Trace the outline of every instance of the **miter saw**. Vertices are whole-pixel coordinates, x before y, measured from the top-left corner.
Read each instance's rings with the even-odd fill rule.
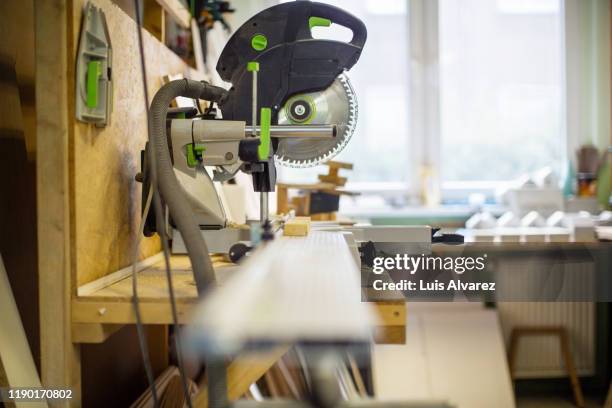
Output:
[[[227,252],[226,240],[220,236],[227,233],[228,221],[213,182],[230,180],[240,170],[252,175],[254,190],[261,195],[261,223],[268,225],[268,192],[274,191],[276,182],[276,163],[294,167],[311,167],[332,158],[345,147],[354,132],[357,118],[357,100],[346,73],[359,59],[367,37],[365,25],[349,13],[331,5],[307,1],[298,1],[278,5],[260,12],[241,26],[229,40],[221,54],[216,69],[222,79],[232,84],[229,90],[187,80],[172,81],[158,92],[159,107],[151,106],[151,115],[157,119],[166,98],[179,95],[208,100],[210,104],[204,115],[193,111],[166,111],[167,143],[176,177],[183,191],[183,199],[189,202],[211,252]],[[351,42],[345,42],[312,38],[311,29],[318,26],[329,26],[333,23],[347,27],[354,33]],[[144,233],[150,235],[159,229],[150,215]],[[234,232],[229,241],[239,237],[240,231]],[[212,179],[205,168],[214,168]],[[143,197],[148,194],[146,180]]]

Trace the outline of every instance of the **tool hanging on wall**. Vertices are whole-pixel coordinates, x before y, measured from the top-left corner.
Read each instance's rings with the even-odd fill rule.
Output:
[[[199,31],[200,40],[204,63],[206,61],[208,50],[207,51],[208,39],[208,31],[212,29],[217,21],[220,23],[224,30],[229,35],[231,32],[231,28],[225,19],[225,15],[235,12],[229,1],[215,0],[207,0],[199,1],[191,0],[190,3],[191,12],[197,24]]]
[[[76,118],[80,121],[94,124],[99,127],[104,127],[109,124],[112,110],[112,49],[104,12],[90,2],[85,6],[77,56],[76,75]]]
[[[213,28],[215,22],[219,21],[226,31],[230,32],[231,28],[225,19],[224,14],[233,13],[235,12],[229,1],[215,0],[196,1],[192,0],[192,11],[194,16],[198,22],[201,30],[209,30]]]

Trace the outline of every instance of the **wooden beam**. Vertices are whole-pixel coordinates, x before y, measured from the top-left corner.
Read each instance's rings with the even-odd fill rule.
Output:
[[[165,43],[165,14],[164,10],[156,0],[145,0],[144,5],[143,27],[162,43]]]
[[[150,358],[153,371],[156,376],[160,374],[169,367],[170,345],[170,341],[168,325],[148,325],[146,328],[146,333],[149,351],[149,358]]]
[[[74,398],[69,401],[55,401],[50,404],[58,407],[80,404],[80,371],[78,355],[79,347],[72,345],[70,315],[71,281],[70,223],[69,142],[69,106],[67,93],[70,88],[67,46],[70,25],[68,6],[65,0],[38,1],[35,6],[37,133],[37,194],[39,270],[40,329],[41,345],[41,372],[43,387],[72,388]]]
[[[370,340],[370,329],[378,323],[372,305],[361,301],[360,272],[342,232],[315,231],[304,237],[280,237],[254,250],[226,282],[210,293],[194,311],[191,331],[186,332],[197,341],[209,341],[224,345],[228,341],[235,341],[239,344],[261,339],[274,339],[281,342],[289,342],[299,339],[303,341],[330,342],[349,341],[354,342]]]
[[[124,302],[102,301],[92,301],[72,300],[72,307],[73,311],[72,316],[73,323],[122,324],[135,324],[136,321],[131,301]],[[167,300],[163,302],[140,302],[140,310],[143,323],[148,324],[172,324],[171,311],[170,303]],[[185,324],[189,323],[190,311],[195,307],[195,298],[193,302],[183,302],[177,303],[178,320],[180,324]]]
[[[86,296],[122,280],[131,275],[132,271],[132,265],[130,265],[117,271],[104,276],[101,278],[78,287],[77,292],[77,296]],[[163,253],[160,252],[152,256],[137,262],[135,267],[137,273],[163,260]]]
[[[227,381],[228,397],[230,401],[236,400],[246,393],[250,385],[257,381],[278,361],[283,357],[289,349],[289,346],[279,346],[267,353],[259,355],[247,357],[239,357],[230,363],[227,369]],[[201,408],[208,408],[208,395],[206,383],[204,384],[194,400],[194,407]]]
[[[376,326],[374,329],[374,333],[373,335],[375,343],[380,344],[406,344],[406,326],[404,325],[402,326]]]
[[[380,302],[372,303],[380,321],[383,326],[393,326],[400,325],[405,326],[406,322],[406,304],[402,301],[396,301],[394,302],[390,301],[388,302]]]
[[[125,326],[121,324],[108,324],[86,323],[73,323],[71,327],[72,343],[102,343],[108,339],[113,334],[123,327]]]
[[[178,24],[182,27],[186,29],[190,29],[191,14],[189,10],[178,0],[156,0],[166,12],[170,18],[171,18]]]

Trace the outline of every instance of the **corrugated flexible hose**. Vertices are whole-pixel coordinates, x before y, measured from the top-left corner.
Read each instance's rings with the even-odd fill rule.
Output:
[[[170,212],[171,217],[181,233],[185,243],[192,267],[198,293],[200,297],[216,283],[214,271],[205,241],[203,239],[192,208],[184,196],[183,191],[174,173],[166,133],[166,119],[169,106],[173,99],[179,96],[218,102],[224,98],[227,93],[225,89],[200,82],[185,79],[173,81],[165,84],[156,94],[150,106],[149,124],[153,146],[149,153],[155,155],[155,160],[148,163],[156,163],[157,171],[157,187]],[[223,361],[212,360],[207,363],[210,386],[208,399],[210,408],[223,408],[228,406],[225,367]]]
[[[160,88],[154,97],[150,107],[149,124],[153,146],[150,153],[155,155],[155,160],[157,171],[157,187],[162,198],[168,207],[171,216],[184,240],[192,267],[197,290],[200,296],[215,284],[215,276],[207,246],[202,236],[192,208],[184,196],[183,190],[174,173],[166,133],[166,119],[170,103],[178,96],[217,102],[223,99],[228,93],[225,89],[201,82],[185,79],[169,82]]]

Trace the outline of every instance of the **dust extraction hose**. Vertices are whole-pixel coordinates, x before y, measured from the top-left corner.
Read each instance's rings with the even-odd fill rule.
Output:
[[[149,125],[153,147],[150,152],[155,155],[155,160],[149,160],[149,164],[154,162],[157,168],[157,187],[162,198],[168,207],[171,216],[182,236],[185,243],[192,267],[198,294],[201,295],[215,283],[215,275],[206,244],[202,236],[192,208],[184,196],[184,192],[175,175],[167,141],[166,130],[166,119],[170,103],[178,96],[217,102],[224,98],[227,93],[225,89],[201,82],[185,79],[168,82],[154,96],[150,109]]]

